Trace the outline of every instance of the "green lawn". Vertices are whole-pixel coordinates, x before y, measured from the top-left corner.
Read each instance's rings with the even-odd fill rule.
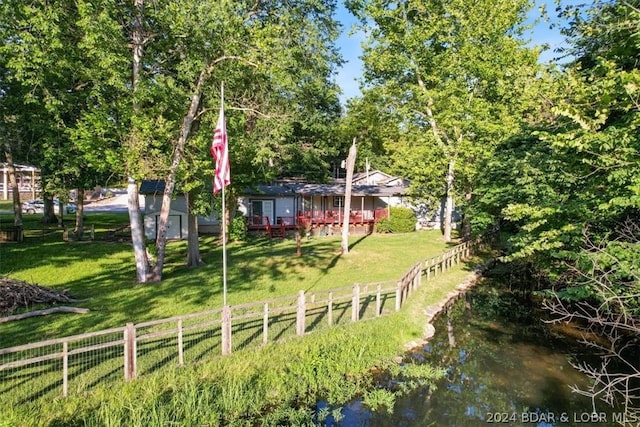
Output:
[[[477,258],[427,282],[400,312],[354,324],[348,322],[330,329],[318,329],[304,338],[272,343],[261,349],[254,347],[220,358],[217,350],[195,363],[190,359],[185,368],[175,368],[175,358],[165,360],[165,369],[147,373],[141,358],[139,380],[123,383],[121,368],[111,369],[108,361],[102,362],[104,378],[113,380],[92,385],[94,378],[72,377],[70,398],[57,400],[43,399],[21,401],[21,387],[7,395],[0,426],[39,425],[47,426],[78,425],[310,425],[309,408],[320,399],[338,405],[360,395],[372,407],[390,405],[400,392],[385,392],[372,385],[371,369],[387,371],[402,370],[402,375],[411,387],[441,375],[428,366],[398,366],[390,360],[402,352],[403,344],[422,338],[424,331],[424,308],[442,298],[467,275]],[[190,270],[182,265],[186,252],[185,242],[170,243],[164,281],[160,284],[136,285],[130,244],[101,241],[65,243],[50,234],[44,240],[32,238],[23,243],[0,244],[0,273],[32,282],[68,290],[73,296],[88,299],[75,305],[91,308],[91,313],[85,315],[63,314],[0,324],[0,347],[90,331],[220,307],[222,303],[221,250],[214,238],[206,237],[201,240],[202,256],[207,265]],[[442,253],[447,247],[438,231],[396,235],[352,236],[350,255],[340,256],[340,239],[333,237],[304,240],[302,257],[295,257],[295,242],[259,239],[229,245],[229,303],[233,305],[286,295],[295,295],[300,289],[311,292],[363,283],[397,279],[417,261]],[[59,366],[41,365],[43,382],[53,375],[51,394],[60,395]],[[87,221],[96,224],[97,235],[122,221],[122,217],[91,217]],[[159,350],[167,344],[158,339]],[[92,361],[84,357],[78,364]]]
[[[156,284],[138,285],[135,280],[133,252],[129,243],[108,242],[101,240],[106,230],[126,221],[126,216],[95,214],[87,216],[87,223],[96,225],[96,242],[62,242],[61,234],[41,238],[28,238],[25,242],[0,244],[0,274],[42,285],[66,290],[76,298],[87,300],[74,305],[88,308],[92,311],[86,315],[63,314],[27,319],[0,325],[0,348],[8,346],[120,326],[128,322],[138,322],[211,309],[222,306],[222,252],[217,240],[211,237],[201,238],[201,254],[205,265],[198,268],[185,268],[186,242],[169,243],[163,282]],[[326,237],[303,240],[303,256],[296,257],[294,240],[257,239],[228,245],[228,304],[233,305],[295,294],[301,289],[310,292],[362,283],[397,279],[417,261],[440,253],[447,247],[437,230],[397,235],[351,236],[351,251],[347,256],[340,255],[340,238]]]

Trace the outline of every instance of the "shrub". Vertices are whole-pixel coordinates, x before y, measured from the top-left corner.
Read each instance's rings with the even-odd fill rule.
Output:
[[[384,217],[379,220],[376,224],[376,231],[380,233],[390,233],[392,232],[391,227],[391,223],[389,219],[390,218]]]
[[[376,229],[381,233],[403,233],[415,231],[416,217],[412,209],[404,207],[390,207],[390,218],[383,218],[378,221]]]
[[[247,223],[245,217],[241,214],[237,214],[234,218],[231,224],[229,232],[229,239],[232,241],[242,241],[246,240],[248,231]]]

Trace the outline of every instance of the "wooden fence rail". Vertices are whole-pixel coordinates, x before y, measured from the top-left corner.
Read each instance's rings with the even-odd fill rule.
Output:
[[[63,396],[69,395],[69,380],[82,375],[91,369],[113,372],[119,371],[126,382],[144,373],[159,368],[172,359],[179,366],[185,365],[188,352],[193,361],[212,356],[230,354],[234,351],[233,341],[238,340],[237,349],[253,344],[262,345],[290,336],[302,336],[324,325],[330,327],[344,318],[354,322],[377,317],[389,312],[400,310],[413,292],[421,286],[423,274],[427,280],[445,272],[484,246],[482,238],[462,243],[437,256],[416,263],[397,281],[362,284],[313,292],[300,291],[297,295],[221,308],[135,324],[131,322],[121,327],[7,348],[0,349],[0,395],[16,386],[6,386],[12,379],[24,384],[25,378],[35,380],[41,375],[38,365],[46,361],[59,360],[62,366],[46,388],[50,389],[59,387]],[[71,362],[71,357],[89,354],[85,360]],[[109,356],[100,356],[97,352],[109,351]],[[394,300],[393,309],[387,305],[390,300]],[[343,314],[336,318],[337,311]],[[159,356],[150,356],[157,351]],[[98,368],[106,363],[107,367]]]

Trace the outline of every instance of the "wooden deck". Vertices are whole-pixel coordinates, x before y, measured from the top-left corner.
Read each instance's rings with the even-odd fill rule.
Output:
[[[277,216],[274,225],[268,216],[250,216],[248,219],[248,227],[249,231],[258,232],[265,232],[271,237],[286,237],[287,232],[299,229],[303,229],[310,234],[333,234],[332,230],[336,227],[341,227],[343,223],[343,211],[339,210],[326,210],[322,211],[315,211],[299,212],[297,216]],[[373,227],[380,219],[388,216],[388,210],[381,208],[374,210],[356,210],[352,211],[349,217],[349,226],[355,229],[365,229],[367,233],[373,231]]]

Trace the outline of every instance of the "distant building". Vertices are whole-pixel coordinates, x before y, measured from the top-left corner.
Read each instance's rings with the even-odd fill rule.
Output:
[[[16,164],[14,165],[16,172],[16,178],[21,199],[34,199],[41,193],[40,176],[40,169],[33,166]],[[8,200],[12,199],[12,194],[13,190],[10,185],[8,163],[0,163],[0,197],[4,200]]]
[[[239,209],[247,219],[249,230],[266,231],[270,234],[284,235],[288,229],[305,228],[309,234],[330,235],[339,232],[343,222],[345,185],[344,180],[337,179],[333,183],[321,184],[283,181],[272,185],[259,185],[244,191],[239,199]],[[388,208],[394,206],[408,206],[405,200],[406,183],[400,178],[375,170],[368,173],[355,174],[352,183],[352,192],[348,222],[353,233],[371,233],[379,219],[388,216]]]

